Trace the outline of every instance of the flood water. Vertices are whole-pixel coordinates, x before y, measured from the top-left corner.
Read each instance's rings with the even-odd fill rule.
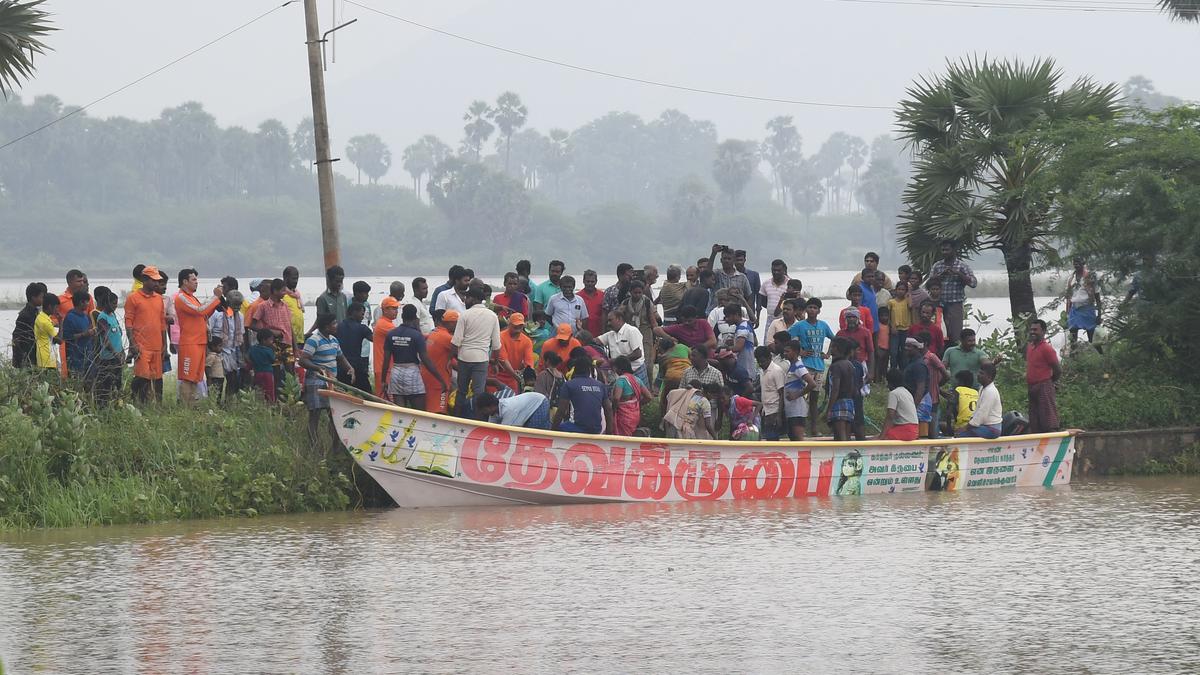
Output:
[[[331,514],[0,535],[0,655],[11,672],[975,672],[1195,672],[1200,669],[1200,602],[1195,585],[1200,568],[1200,478],[1097,480],[1051,490],[991,490],[781,502],[455,509]]]

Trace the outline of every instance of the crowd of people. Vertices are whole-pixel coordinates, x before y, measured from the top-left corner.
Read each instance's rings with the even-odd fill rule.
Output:
[[[616,283],[601,290],[595,270],[584,270],[580,287],[562,260],[549,261],[546,280],[535,282],[526,259],[503,275],[503,288],[491,288],[465,266],[450,267],[445,282],[431,289],[426,278],[393,282],[378,307],[371,307],[370,284],[357,280],[346,293],[344,269],[331,266],[310,323],[295,267],[286,267],[278,278],[251,278],[244,296],[238,279],[228,275],[201,301],[195,268],[177,272],[177,290],[168,292],[169,276],[152,264],[135,266],[119,319],[120,292],[103,286],[92,289],[82,270],[68,271],[65,291],[55,296],[44,283],[30,283],[13,335],[13,364],[74,382],[103,406],[121,398],[127,370],[133,370],[128,391],[138,403],[162,401],[164,373],[176,370],[179,400],[189,405],[204,397],[228,397],[251,387],[272,403],[289,373],[299,377],[313,440],[329,398],[318,393],[336,381],[406,407],[517,426],[584,433],[754,440],[802,439],[827,430],[837,440],[867,439],[863,399],[873,384],[889,387],[887,410],[878,439],[906,440],[950,434],[994,438],[1000,435],[1003,409],[995,384],[996,368],[963,320],[966,293],[978,280],[950,241],[928,274],[900,264],[894,279],[880,268],[878,254],[866,253],[862,270],[851,279],[833,326],[821,318],[826,303],[808,295],[781,258],[771,261],[769,275],[747,268],[746,252],[717,243],[691,266],[670,265],[660,286],[657,266],[618,265]],[[1030,431],[1052,431],[1058,427],[1053,385],[1061,373],[1056,350],[1045,341],[1045,323],[1034,320],[1026,353]],[[662,411],[661,429],[644,428],[641,407],[657,397]],[[1084,270],[1074,303],[1093,290]]]

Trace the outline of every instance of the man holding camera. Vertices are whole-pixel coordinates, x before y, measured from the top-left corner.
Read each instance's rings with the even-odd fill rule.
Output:
[[[752,326],[757,327],[758,321],[758,313],[753,311],[749,303],[754,294],[749,280],[746,275],[737,269],[735,261],[735,252],[731,247],[721,244],[713,244],[709,258],[709,267],[714,269],[716,277],[716,289],[733,288],[740,290],[743,303]],[[713,268],[713,261],[720,254],[720,269]]]

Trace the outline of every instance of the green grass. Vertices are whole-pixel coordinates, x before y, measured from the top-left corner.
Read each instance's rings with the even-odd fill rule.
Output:
[[[177,519],[346,509],[357,492],[351,481],[352,464],[347,452],[312,449],[306,429],[307,411],[297,402],[270,407],[249,393],[227,404],[209,400],[189,409],[172,403],[140,410],[124,403],[105,410],[91,410],[73,392],[29,380],[9,368],[0,373],[0,420],[0,528],[58,527],[159,521]],[[329,444],[327,432],[320,439]]]

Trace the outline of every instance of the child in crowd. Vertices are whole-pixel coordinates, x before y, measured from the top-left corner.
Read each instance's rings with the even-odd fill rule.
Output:
[[[98,286],[95,292],[97,303],[97,311],[93,313],[93,320],[96,326],[99,349],[98,375],[95,396],[97,402],[107,405],[115,401],[119,396],[122,389],[125,360],[125,351],[122,337],[123,327],[116,314],[119,297],[105,286]]]
[[[665,405],[666,396],[668,392],[678,387],[683,373],[690,367],[689,355],[690,351],[686,345],[677,342],[671,338],[661,338],[658,343],[659,379],[658,386],[660,393],[662,405]]]
[[[255,386],[262,390],[267,401],[273,403],[277,400],[274,366],[276,357],[275,340],[274,332],[270,329],[264,328],[257,331],[256,335],[258,342],[249,349],[249,358],[253,372]]]
[[[829,395],[828,418],[836,441],[849,441],[850,432],[856,416],[855,398],[859,398],[859,389],[861,385],[856,382],[854,365],[851,358],[855,348],[855,342],[840,336],[832,341],[830,351],[833,359],[828,369]]]
[[[877,440],[912,441],[918,439],[919,429],[915,403],[912,394],[904,385],[904,379],[902,371],[896,367],[887,372],[887,383],[890,390],[886,406],[887,410],[882,428]]]
[[[855,284],[848,288],[846,295],[847,300],[850,302],[850,307],[856,309],[859,313],[862,325],[871,333],[875,333],[875,321],[869,308],[862,304],[863,298],[863,291],[861,285]],[[847,327],[844,312],[839,312],[839,327],[844,330]]]
[[[908,277],[908,294],[910,306],[913,310],[918,309],[922,303],[929,299],[929,294],[922,286],[924,279],[923,273],[919,270],[913,268]]]
[[[888,306],[890,321],[890,357],[893,364],[902,369],[907,363],[904,346],[909,333],[912,314],[908,296],[908,282],[899,280],[895,285]]]
[[[722,387],[718,396],[718,404],[729,416],[729,424],[730,440],[741,441],[760,441],[761,420],[760,415],[763,407],[762,403],[748,397],[735,394],[730,387]]]
[[[53,318],[57,315],[60,299],[52,293],[46,293],[40,310],[34,321],[34,335],[36,350],[36,365],[42,372],[47,373],[56,380],[59,366],[57,359],[59,350],[52,347],[58,343],[58,328]]]
[[[945,338],[945,330],[943,320],[943,309],[941,305],[940,297],[942,288],[942,282],[940,278],[931,278],[924,283],[929,296],[929,300],[935,305],[935,313],[933,323]]]
[[[796,313],[799,314],[804,302],[803,285],[802,280],[795,278],[790,278],[787,283],[786,290],[780,297],[779,306],[772,310],[777,314],[781,312],[783,303],[788,300],[793,300],[796,304]]]
[[[968,370],[962,370],[954,374],[956,386],[943,392],[948,403],[947,410],[957,411],[954,417],[950,422],[950,428],[948,435],[952,436],[966,427],[975,411],[979,400],[979,393],[974,387],[975,376]]]
[[[875,381],[880,382],[885,381],[887,372],[889,368],[890,345],[890,309],[886,306],[879,306],[879,319],[875,336]]]
[[[210,395],[219,399],[223,398],[225,375],[224,362],[222,358],[223,342],[221,336],[212,336],[208,342],[208,349],[205,360],[205,374]]]

